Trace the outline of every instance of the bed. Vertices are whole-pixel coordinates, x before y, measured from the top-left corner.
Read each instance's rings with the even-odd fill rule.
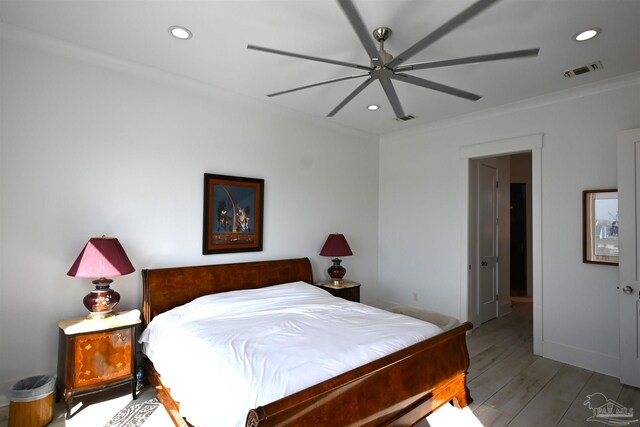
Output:
[[[246,425],[255,427],[309,425],[407,426],[416,424],[441,405],[450,402],[461,408],[472,402],[466,384],[466,372],[470,364],[464,335],[472,326],[468,322],[459,327],[404,348],[284,397],[249,410],[246,416]],[[256,289],[300,281],[313,284],[311,265],[307,258],[245,263],[143,270],[143,318],[145,326],[156,316],[206,295],[245,289]],[[176,426],[190,426],[180,413],[180,404],[162,382],[162,373],[157,372],[153,362],[144,358],[146,374]]]

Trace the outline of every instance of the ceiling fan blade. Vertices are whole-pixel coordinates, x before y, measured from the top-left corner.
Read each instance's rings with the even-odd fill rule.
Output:
[[[401,81],[426,88],[445,93],[473,101],[480,100],[481,96],[455,88],[406,74],[402,74],[398,73],[391,76],[391,78],[396,80]]]
[[[501,60],[528,57],[533,57],[537,56],[540,49],[536,48],[534,49],[530,49],[497,53],[447,60],[418,63],[402,65],[396,68],[395,71],[399,72],[404,71],[428,69],[449,66],[468,64]]]
[[[379,53],[373,40],[373,38],[366,26],[354,4],[351,0],[337,0],[343,11],[347,17],[351,25],[373,63],[378,66],[383,65],[379,57]]]
[[[469,7],[426,36],[397,56],[387,65],[393,69],[439,39],[486,9],[498,0],[479,0]]]
[[[351,79],[364,77],[369,76],[369,73],[364,73],[356,75],[342,77],[324,81],[313,84],[308,85],[287,90],[266,95],[269,97],[277,96],[297,91],[314,87],[318,86],[332,83]]]
[[[367,70],[371,70],[373,67],[351,63],[335,60],[323,58],[302,54],[273,49],[249,44],[247,47],[249,49],[270,53],[287,56],[310,60],[320,62],[360,69]]]
[[[398,97],[394,87],[392,83],[388,77],[379,79],[381,84],[392,107],[397,118],[405,117],[405,114],[401,105]]]
[[[363,90],[376,79],[370,78],[363,82],[327,115],[327,117],[332,117],[338,112],[354,98]]]

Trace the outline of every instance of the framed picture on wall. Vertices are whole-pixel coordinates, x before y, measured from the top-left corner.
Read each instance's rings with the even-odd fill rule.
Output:
[[[608,189],[604,190],[583,190],[583,262],[588,263],[618,265],[619,248],[618,239],[618,194],[617,189]]]
[[[263,214],[264,180],[260,179],[210,174],[204,174],[204,208],[203,239],[203,254],[211,254],[256,251],[262,251],[263,243]]]

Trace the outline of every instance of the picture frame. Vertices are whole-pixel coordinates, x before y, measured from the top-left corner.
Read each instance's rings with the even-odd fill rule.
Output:
[[[203,247],[202,251],[203,255],[241,252],[262,251],[263,245],[263,216],[264,180],[262,179],[204,173],[204,180]]]
[[[618,265],[619,259],[618,226],[618,189],[606,189],[602,190],[583,190],[583,263]]]

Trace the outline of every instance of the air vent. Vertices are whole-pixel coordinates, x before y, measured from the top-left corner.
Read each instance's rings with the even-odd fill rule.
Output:
[[[587,73],[597,71],[603,69],[603,65],[600,60],[596,62],[570,70],[564,72],[563,74],[565,78],[570,78],[578,76]]]
[[[401,122],[405,122],[411,120],[415,118],[415,116],[411,115],[407,115],[403,117],[396,117],[396,120]]]

